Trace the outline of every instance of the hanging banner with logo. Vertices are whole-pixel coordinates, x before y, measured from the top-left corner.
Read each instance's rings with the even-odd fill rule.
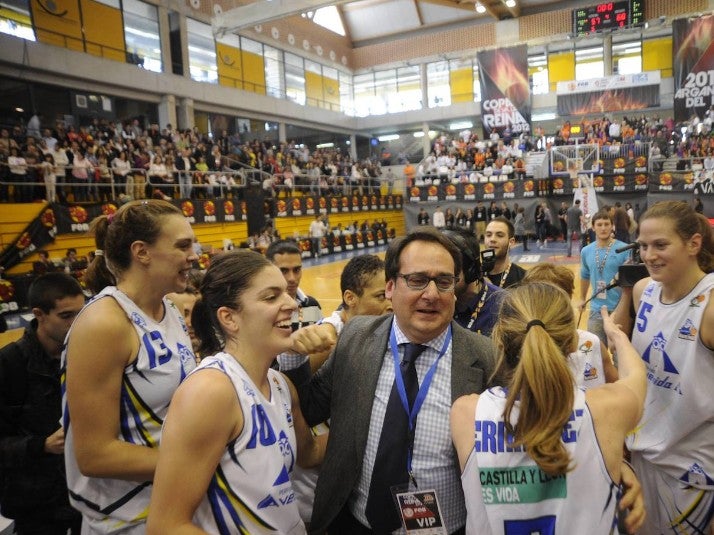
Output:
[[[48,207],[41,212],[25,229],[15,240],[15,241],[0,254],[0,263],[5,269],[9,269],[17,264],[28,255],[36,251],[54,240],[57,233],[57,228],[55,224],[55,214],[52,208]],[[3,296],[2,286],[0,286],[0,302],[10,303],[9,298],[13,297],[7,293]],[[2,307],[0,307],[0,312],[3,312]],[[1,285],[5,283],[0,280]]]
[[[674,115],[675,121],[688,121],[694,113],[702,119],[705,112],[714,102],[714,40],[714,16],[710,15],[689,19],[677,19],[672,22],[673,41],[673,59],[675,92],[674,97]]]
[[[477,52],[481,93],[481,116],[483,125],[484,137],[488,139],[493,131],[497,132],[503,138],[504,134],[516,137],[522,133],[530,133],[531,111],[531,94],[528,73],[527,45]]]

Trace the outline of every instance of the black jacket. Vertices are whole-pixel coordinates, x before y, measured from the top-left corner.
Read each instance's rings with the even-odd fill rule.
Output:
[[[46,354],[36,335],[37,322],[33,320],[21,339],[0,349],[0,512],[8,518],[20,518],[28,516],[48,516],[54,518],[67,518],[80,514],[69,507],[63,456],[44,453],[44,440],[60,427],[61,407],[60,363]]]

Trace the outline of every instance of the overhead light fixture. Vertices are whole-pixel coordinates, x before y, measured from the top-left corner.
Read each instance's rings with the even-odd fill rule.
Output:
[[[412,134],[414,138],[421,138],[425,135],[423,131],[417,131]]]
[[[510,8],[514,8],[516,5],[516,0],[506,0],[505,5]]]
[[[325,143],[317,144],[316,147],[317,149],[326,148],[332,148],[334,147],[334,143],[332,142],[329,142]]]
[[[486,9],[481,2],[477,2],[475,5],[475,8],[478,13],[482,14],[486,12]]]
[[[378,137],[378,140],[381,142],[389,141],[398,140],[400,136],[397,134],[391,134],[389,135],[383,135]]]

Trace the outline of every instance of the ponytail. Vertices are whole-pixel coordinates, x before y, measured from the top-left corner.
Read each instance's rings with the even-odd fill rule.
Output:
[[[562,475],[572,469],[570,457],[562,442],[562,432],[572,413],[574,398],[574,379],[567,363],[567,355],[576,348],[577,334],[570,299],[563,290],[546,282],[533,282],[511,288],[504,298],[498,321],[492,335],[497,347],[499,360],[494,376],[508,378],[508,392],[503,415],[507,431],[514,437],[514,446],[524,446],[527,452],[544,472],[550,475]],[[518,403],[518,415],[516,421],[511,420]]]
[[[94,235],[97,251],[94,258],[87,268],[84,277],[84,281],[87,287],[95,295],[102,291],[105,287],[115,285],[116,281],[107,264],[104,252],[109,219],[105,214],[94,219],[90,225],[89,233]]]
[[[195,304],[191,316],[191,322],[196,337],[200,342],[198,350],[198,354],[207,356],[212,355],[222,350],[224,346],[224,340],[218,336],[219,331],[213,322],[214,313],[203,298],[199,298]]]

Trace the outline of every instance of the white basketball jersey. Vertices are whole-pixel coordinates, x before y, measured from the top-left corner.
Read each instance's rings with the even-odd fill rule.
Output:
[[[113,297],[131,320],[140,342],[137,359],[125,368],[120,393],[120,427],[118,439],[133,444],[157,448],[160,441],[161,429],[172,395],[180,383],[196,365],[184,320],[169,300],[164,299],[165,316],[159,323],[147,316],[122,292],[115,287],[107,287],[92,300]],[[63,399],[63,424],[65,431],[65,460],[70,503],[83,514],[83,522],[95,533],[112,533],[146,522],[152,482],[136,482],[105,478],[93,478],[82,475],[78,467],[74,453],[74,442],[71,417],[65,393]],[[62,382],[64,387],[67,353],[62,354]]]
[[[567,361],[570,368],[573,373],[577,387],[588,389],[605,384],[605,380],[602,359],[601,342],[597,335],[584,330],[578,329],[578,346],[577,350],[569,355]]]
[[[557,535],[587,534],[594,535],[615,533],[616,523],[615,517],[618,487],[609,476],[596,438],[590,413],[585,401],[584,391],[576,388],[574,405],[570,420],[563,430],[562,439],[575,469],[562,476],[550,476],[543,472],[522,447],[510,448],[503,416],[507,394],[500,386],[486,391],[480,396],[475,413],[475,442],[461,477],[466,501],[467,515],[466,534],[478,535],[547,533]],[[518,409],[518,403],[512,412],[512,421],[517,421]]]
[[[632,342],[646,363],[648,386],[643,415],[638,425],[628,438],[627,445],[631,450],[640,452],[644,458],[672,477],[697,488],[714,489],[714,405],[711,400],[714,386],[714,354],[702,344],[699,331],[704,311],[709,302],[714,281],[714,274],[707,274],[689,294],[675,303],[666,305],[661,302],[661,284],[652,281],[643,292],[633,330]]]
[[[300,517],[290,477],[296,461],[296,440],[292,416],[290,391],[285,380],[279,372],[269,369],[270,399],[265,398],[236,360],[228,353],[219,353],[203,360],[194,373],[206,368],[220,370],[230,378],[235,388],[244,416],[244,426],[238,437],[228,445],[211,480],[208,490],[194,516],[194,523],[209,533],[225,535],[242,533],[261,534],[303,534],[307,532]]]

